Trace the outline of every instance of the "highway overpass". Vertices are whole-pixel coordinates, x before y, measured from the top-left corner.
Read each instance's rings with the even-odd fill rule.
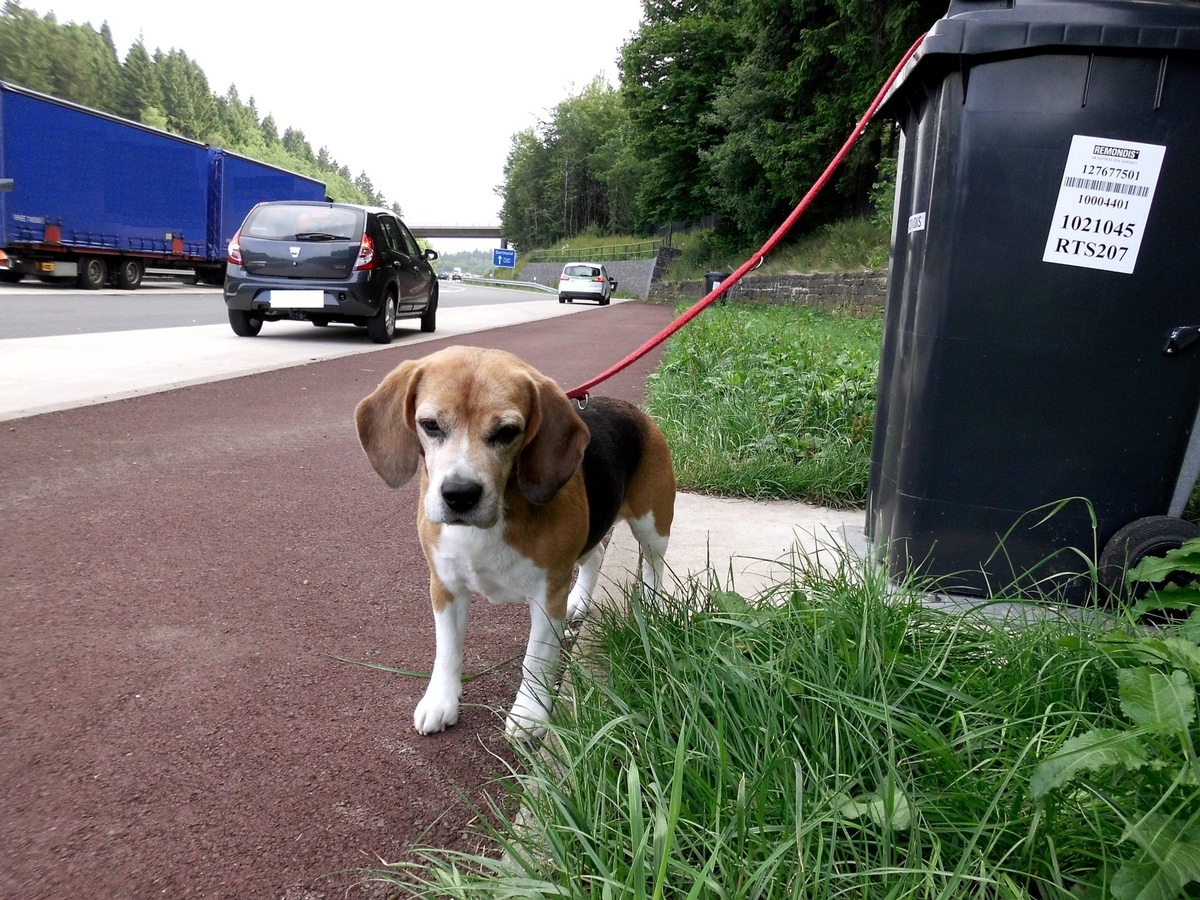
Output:
[[[486,238],[500,240],[503,247],[507,247],[507,242],[502,239],[500,225],[409,225],[408,227],[415,237],[431,239],[436,238]]]

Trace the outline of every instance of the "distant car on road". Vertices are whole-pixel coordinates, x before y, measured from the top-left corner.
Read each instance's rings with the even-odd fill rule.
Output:
[[[565,265],[560,278],[558,297],[560,303],[577,300],[597,300],[600,306],[608,305],[618,282],[610,277],[605,267],[599,263],[576,262]]]
[[[422,250],[404,223],[390,210],[353,204],[303,201],[264,202],[254,207],[228,245],[224,298],[231,327],[240,337],[258,336],[265,321],[296,319],[322,326],[335,322],[365,326],[373,343],[389,343],[394,337],[397,319],[419,317],[422,332],[435,332],[438,301],[437,277],[430,263],[439,257],[434,249]]]

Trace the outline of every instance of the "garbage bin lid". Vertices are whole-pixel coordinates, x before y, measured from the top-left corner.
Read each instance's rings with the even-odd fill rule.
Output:
[[[936,22],[885,98],[884,106],[918,70],[924,71],[940,61],[943,68],[958,65],[963,57],[1036,51],[1051,48],[1128,49],[1158,51],[1200,51],[1200,4],[1189,0],[952,0],[945,16]]]

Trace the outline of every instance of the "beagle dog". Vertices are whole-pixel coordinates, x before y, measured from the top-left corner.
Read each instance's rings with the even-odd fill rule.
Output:
[[[471,347],[451,347],[417,360],[402,362],[354,410],[359,439],[374,470],[393,489],[421,473],[417,528],[430,571],[430,592],[435,624],[436,652],[430,683],[414,714],[415,729],[424,735],[439,732],[458,721],[461,690],[462,654],[472,596],[478,593],[492,602],[522,602],[530,606],[531,624],[520,686],[505,725],[509,736],[538,736],[546,729],[566,621],[578,621],[586,614],[604,557],[603,539],[617,520],[627,521],[642,551],[642,582],[649,591],[659,591],[675,502],[675,479],[666,439],[651,419],[629,402],[595,397],[578,409],[556,383],[509,352]],[[580,570],[573,588],[570,579],[577,564]]]

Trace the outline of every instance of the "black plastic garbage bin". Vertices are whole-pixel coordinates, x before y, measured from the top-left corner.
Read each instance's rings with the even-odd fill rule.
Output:
[[[927,575],[951,591],[988,596],[1015,586],[1077,602],[1088,599],[1088,581],[1074,577],[1106,550],[1109,561],[1127,549],[1128,526],[1140,522],[1176,544],[1191,531],[1177,519],[1196,481],[1200,442],[1194,441],[1200,388],[1200,290],[1200,4],[1162,0],[955,0],[933,29],[887,99],[884,111],[900,124],[901,144],[867,514],[867,535],[892,576]]]
[[[705,273],[705,297],[718,287],[731,273],[719,272],[710,272]]]

